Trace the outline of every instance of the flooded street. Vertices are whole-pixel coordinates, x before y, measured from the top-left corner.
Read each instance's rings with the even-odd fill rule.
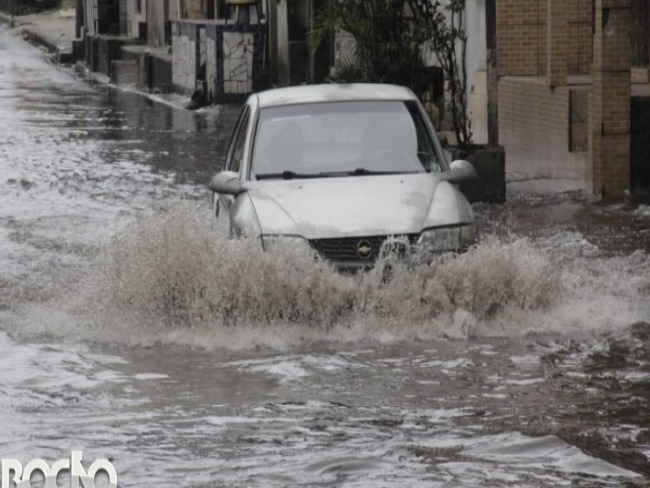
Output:
[[[382,270],[354,276],[340,275],[307,256],[262,253],[256,243],[227,241],[215,231],[206,182],[219,167],[237,109],[191,113],[134,94],[86,85],[70,71],[49,65],[44,54],[0,27],[0,440],[0,458],[60,460],[82,450],[85,466],[103,457],[115,464],[119,486],[196,487],[556,487],[643,487],[650,481],[650,206],[602,202],[581,193],[539,197],[511,190],[506,206],[475,205],[482,242],[464,255],[410,271],[394,263],[388,280]]]

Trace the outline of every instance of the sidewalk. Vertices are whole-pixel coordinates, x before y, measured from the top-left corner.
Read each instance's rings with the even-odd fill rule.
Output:
[[[36,14],[21,16],[17,16],[12,19],[8,15],[0,13],[1,20],[9,23],[13,19],[14,29],[23,33],[23,36],[32,42],[43,46],[50,52],[55,55],[57,60],[61,62],[71,62],[73,49],[72,44],[75,38],[75,30],[76,16],[75,9],[62,9],[60,10],[54,10]]]
[[[73,62],[73,43],[75,36],[76,13],[74,8],[66,8],[13,18],[14,30],[22,33],[23,37],[35,44],[41,45],[54,55],[57,62],[68,63]],[[584,187],[584,182],[575,180],[558,180],[542,178],[527,178],[511,173],[506,173],[506,191],[510,194],[519,194],[542,195],[563,193],[588,192]],[[164,94],[147,92],[130,85],[116,85],[116,88],[140,94],[155,102],[165,104],[178,109],[184,109],[190,99],[188,96],[175,93]],[[202,108],[199,112],[208,113],[216,116],[223,110],[228,110],[225,106],[211,105]],[[108,84],[111,82],[96,73],[84,72],[87,79],[95,82]],[[8,16],[0,12],[0,22],[9,23],[12,19]],[[136,46],[132,49],[143,49]]]
[[[21,33],[24,38],[34,44],[42,46],[53,55],[54,61],[66,64],[73,63],[73,43],[75,39],[76,13],[74,8],[52,10],[30,15],[12,17],[0,12],[0,21],[9,24],[13,22],[13,31]],[[165,104],[178,109],[185,109],[185,105],[190,101],[190,97],[174,93],[165,94],[147,92],[130,85],[114,85],[118,89],[140,94],[155,102]],[[77,72],[92,83],[110,84],[110,79],[98,73],[91,73],[82,63],[77,65]],[[202,108],[201,112],[217,115],[224,108],[216,105]]]

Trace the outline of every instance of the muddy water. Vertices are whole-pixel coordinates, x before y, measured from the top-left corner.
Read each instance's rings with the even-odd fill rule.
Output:
[[[512,191],[506,206],[477,205],[482,243],[465,255],[413,271],[392,264],[390,280],[383,271],[346,277],[289,250],[268,256],[250,242],[232,243],[216,234],[204,184],[218,164],[235,112],[189,114],[132,94],[91,87],[47,63],[42,54],[5,31],[0,33],[0,398],[0,458],[59,460],[81,449],[87,462],[108,457],[116,467],[120,486],[532,486],[644,486],[650,474],[650,333],[650,207],[627,204],[603,204],[581,193],[537,197]]]

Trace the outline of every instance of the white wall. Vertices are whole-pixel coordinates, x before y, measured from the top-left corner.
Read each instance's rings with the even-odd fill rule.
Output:
[[[181,0],[169,0],[169,18],[168,20],[172,21],[181,19]],[[151,1],[155,1],[157,0],[153,0]]]
[[[468,108],[472,122],[473,142],[480,143],[488,143],[487,122],[487,93],[488,89],[487,64],[486,23],[486,13],[485,0],[466,0],[466,23],[465,27],[468,37],[466,56]]]
[[[136,38],[139,34],[139,22],[146,22],[147,0],[141,0],[141,12],[137,13],[136,9],[137,5],[137,0],[127,0],[128,31],[127,34],[130,37]]]
[[[176,87],[180,87],[187,93],[192,93],[196,88],[196,49],[195,44],[188,35],[183,35],[181,32],[181,35],[172,35],[172,42],[173,50],[172,73],[173,83]]]
[[[84,0],[84,24],[87,29],[87,34],[93,36],[96,34],[95,23],[95,18],[97,13],[94,7],[94,0]]]
[[[165,45],[165,24],[166,20],[165,3],[161,0],[153,0],[146,4],[146,9],[142,9],[146,12],[147,30],[147,43],[152,46],[161,46]]]

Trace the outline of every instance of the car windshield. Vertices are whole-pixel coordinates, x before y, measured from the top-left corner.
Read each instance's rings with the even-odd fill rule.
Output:
[[[427,172],[442,172],[438,155],[426,124],[416,103],[397,101],[360,101],[356,102],[329,102],[272,107],[261,110],[256,131],[251,170],[252,177],[259,179],[272,178],[289,178]]]

